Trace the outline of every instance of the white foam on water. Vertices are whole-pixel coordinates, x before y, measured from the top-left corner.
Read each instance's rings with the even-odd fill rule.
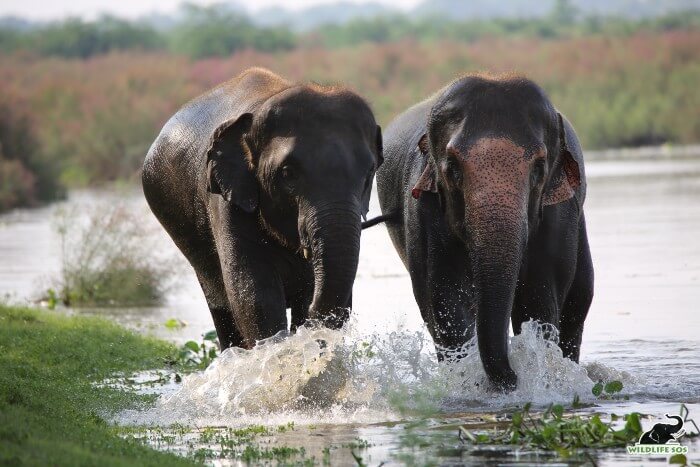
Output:
[[[556,342],[556,329],[531,322],[523,324],[521,333],[510,339],[509,360],[518,377],[518,388],[507,394],[496,392],[488,382],[474,340],[462,349],[463,358],[438,364],[431,340],[422,332],[394,332],[387,335],[362,335],[356,331],[356,324],[352,320],[342,331],[302,327],[293,335],[279,335],[260,342],[251,350],[227,349],[205,370],[185,377],[180,388],[171,394],[162,396],[154,407],[145,411],[127,411],[118,416],[118,423],[167,425],[175,423],[236,426],[255,423],[268,424],[284,423],[292,419],[297,423],[368,423],[397,420],[413,416],[512,407],[528,402],[541,405],[552,403],[570,403],[576,395],[583,401],[591,401],[594,379],[620,379],[626,387],[637,383],[630,375],[598,364],[592,372],[564,357]]]

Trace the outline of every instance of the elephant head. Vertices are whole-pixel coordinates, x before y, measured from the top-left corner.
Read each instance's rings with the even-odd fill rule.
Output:
[[[331,327],[340,327],[346,319],[359,256],[361,220],[367,213],[374,173],[382,161],[381,130],[367,104],[355,94],[347,90],[317,86],[296,86],[275,94],[253,112],[243,114],[222,124],[213,135],[207,155],[207,169],[208,190],[223,197],[240,210],[257,216],[261,224],[280,244],[310,261],[314,272],[314,295],[309,310],[309,318],[319,320]]]
[[[644,433],[640,438],[639,444],[665,444],[672,439],[677,438],[683,433],[682,429],[684,422],[680,416],[673,416],[666,414],[667,419],[668,418],[676,419],[677,423],[675,424],[666,424],[658,423],[653,426],[652,429]]]
[[[579,165],[580,149],[569,124],[552,106],[542,90],[531,81],[521,78],[468,76],[454,82],[437,97],[430,114],[426,133],[418,144],[419,149],[430,156],[428,169],[435,172],[435,183],[428,183],[438,192],[448,225],[455,235],[463,241],[469,253],[477,303],[476,326],[478,345],[484,368],[490,380],[500,389],[507,390],[515,388],[517,379],[508,361],[507,347],[508,329],[518,277],[528,240],[543,218],[543,210],[559,205],[575,196],[583,178]]]

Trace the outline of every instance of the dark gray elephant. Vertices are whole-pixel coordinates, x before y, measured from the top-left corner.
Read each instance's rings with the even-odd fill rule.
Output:
[[[583,211],[586,188],[582,151],[573,128],[555,109],[543,91],[531,81],[516,77],[464,76],[397,117],[384,132],[385,163],[377,174],[378,194],[391,238],[410,275],[417,304],[438,349],[438,358],[444,358],[446,350],[458,349],[476,333],[482,362],[489,378],[499,389],[514,389],[517,378],[509,363],[507,350],[508,326],[512,315],[513,332],[519,333],[521,324],[530,318],[555,325],[560,333],[560,345],[565,355],[578,362],[583,325],[593,296],[593,271]]]
[[[348,317],[359,254],[361,219],[367,212],[374,173],[382,160],[381,131],[367,103],[356,94],[341,87],[326,87],[314,84],[293,84],[265,69],[251,69],[186,104],[169,120],[147,154],[143,169],[143,188],[149,206],[195,270],[210,309],[222,348],[233,346],[251,348],[255,342],[287,328],[286,309],[291,308],[293,328],[312,318],[334,328],[340,327]]]
[[[680,438],[685,432],[682,430],[684,422],[680,416],[673,416],[666,414],[667,419],[668,418],[676,419],[677,423],[673,424],[668,424],[658,423],[653,426],[652,429],[646,432],[640,437],[639,444],[665,444],[674,439]]]

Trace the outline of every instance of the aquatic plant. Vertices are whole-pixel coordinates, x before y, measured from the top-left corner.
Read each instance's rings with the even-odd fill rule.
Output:
[[[591,390],[593,395],[600,399],[611,399],[615,398],[619,396],[623,388],[623,382],[616,380],[605,383],[600,381],[595,384]],[[622,396],[622,398],[630,398],[627,396]]]
[[[503,429],[495,428],[491,430],[481,431],[470,430],[463,426],[459,427],[458,437],[464,443],[478,445],[515,445],[555,452],[562,457],[570,457],[581,449],[603,449],[624,447],[637,441],[643,432],[640,413],[634,412],[621,417],[613,414],[607,422],[602,420],[600,415],[572,415],[564,413],[564,406],[557,404],[550,405],[542,414],[533,414],[531,410],[532,406],[528,402],[523,408],[512,413],[509,425]],[[615,425],[621,420],[625,422],[622,428],[616,429]],[[685,406],[681,405],[681,414]]]
[[[215,330],[212,330],[203,334],[201,344],[191,339],[184,344],[168,359],[166,363],[192,370],[200,369],[204,369],[219,355],[217,334]],[[180,383],[180,376],[176,374],[176,381]]]
[[[187,322],[183,320],[175,318],[169,318],[164,324],[164,326],[168,329],[173,330],[180,329],[187,326]]]

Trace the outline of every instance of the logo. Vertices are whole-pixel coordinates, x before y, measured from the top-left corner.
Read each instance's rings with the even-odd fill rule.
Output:
[[[641,435],[639,440],[634,446],[627,446],[627,450],[628,454],[644,455],[663,455],[688,454],[688,447],[680,445],[678,441],[686,432],[683,427],[686,420],[682,416],[665,414],[666,418],[675,420],[675,423],[656,423],[652,428]],[[687,420],[687,412],[685,417]]]

